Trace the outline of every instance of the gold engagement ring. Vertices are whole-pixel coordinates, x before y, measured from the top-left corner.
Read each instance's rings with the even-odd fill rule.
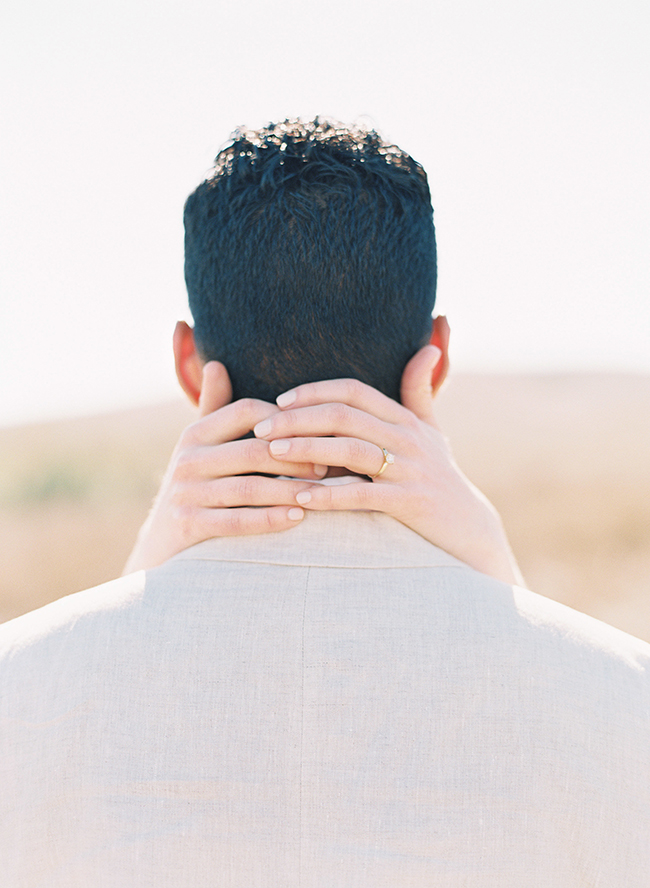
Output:
[[[378,472],[374,475],[369,476],[373,479],[377,478],[382,475],[388,465],[394,464],[395,460],[395,456],[382,446],[383,462]]]

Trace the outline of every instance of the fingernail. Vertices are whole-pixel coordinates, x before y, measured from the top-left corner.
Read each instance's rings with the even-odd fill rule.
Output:
[[[312,497],[311,492],[304,490],[299,492],[296,496],[296,501],[300,503],[301,505],[305,505],[311,501]]]
[[[304,510],[298,507],[294,507],[288,510],[288,517],[292,520],[296,521],[302,519],[304,516]]]
[[[432,352],[432,358],[434,358],[433,367],[437,365],[442,355],[442,352],[440,348],[436,346],[430,345],[430,348]]]
[[[295,402],[297,397],[297,393],[294,389],[282,394],[276,398],[277,405],[281,408],[286,407]]]
[[[272,424],[270,420],[267,419],[260,422],[254,427],[253,431],[257,438],[268,436],[267,435],[271,432]]]
[[[313,470],[315,474],[319,477],[323,477],[328,471],[328,467],[324,465],[314,464]]]
[[[283,439],[278,439],[270,443],[269,448],[270,452],[274,455],[280,455],[284,454],[289,450],[290,444],[289,440]]]

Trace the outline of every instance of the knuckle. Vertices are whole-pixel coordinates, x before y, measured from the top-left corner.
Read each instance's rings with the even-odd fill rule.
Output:
[[[257,493],[257,480],[252,476],[242,476],[237,479],[236,490],[236,495],[239,501],[245,503],[253,503]]]
[[[344,380],[344,391],[347,396],[352,399],[355,399],[361,395],[363,391],[363,383],[356,379],[351,378]]]
[[[242,398],[237,403],[237,407],[238,415],[243,419],[255,416],[255,409],[256,403],[254,399],[250,398]]]
[[[264,529],[271,531],[279,529],[283,522],[280,514],[275,509],[264,509]]]
[[[237,535],[241,533],[243,529],[243,515],[238,509],[231,509],[226,512],[225,522],[228,533],[232,535]]]
[[[295,428],[300,423],[300,415],[294,411],[290,410],[282,413],[278,416],[275,422],[273,430],[275,434],[282,434],[285,430],[289,431]]]
[[[174,471],[174,476],[180,481],[186,481],[197,475],[197,454],[195,448],[186,448],[177,455]]]
[[[196,422],[191,424],[184,429],[180,436],[179,443],[181,447],[190,447],[197,444],[200,438],[200,425],[201,421]]]
[[[245,461],[256,465],[260,458],[263,450],[266,450],[266,445],[254,438],[243,439],[241,443],[241,455]]]
[[[230,479],[209,479],[194,487],[192,493],[196,504],[211,509],[222,508],[228,505],[229,495],[229,483]]]
[[[193,498],[192,494],[195,492],[192,484],[185,480],[176,480],[171,486],[169,492],[170,502],[176,507],[190,506],[193,502]]]
[[[196,520],[195,509],[191,506],[187,504],[180,504],[175,507],[173,511],[174,520],[178,528],[182,541],[186,542],[192,539],[196,532]]]
[[[350,423],[352,416],[352,410],[347,404],[341,403],[335,403],[332,407],[332,417],[337,424],[343,428],[346,428]]]
[[[321,505],[328,507],[332,507],[334,504],[334,488],[328,486],[324,487],[319,488],[321,501]]]
[[[368,457],[368,444],[360,439],[352,438],[349,443],[349,450],[351,458],[358,464],[366,462]]]
[[[368,505],[371,495],[377,492],[373,490],[373,485],[369,483],[359,483],[351,492],[354,504],[354,506],[362,508]]]

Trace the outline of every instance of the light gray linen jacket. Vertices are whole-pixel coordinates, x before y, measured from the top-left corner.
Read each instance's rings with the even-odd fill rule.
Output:
[[[478,574],[387,516],[368,513],[308,514],[302,524],[282,534],[208,541],[156,568],[71,596],[0,627],[0,884],[3,888],[161,886],[237,888],[397,888],[409,886],[646,888],[650,883],[650,646],[558,604]]]

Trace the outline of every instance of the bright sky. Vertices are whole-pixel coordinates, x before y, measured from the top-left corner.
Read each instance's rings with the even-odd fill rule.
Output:
[[[0,424],[103,410],[170,396],[177,391],[171,363],[171,334],[176,318],[188,317],[182,270],[182,205],[236,125],[323,113],[347,121],[365,118],[426,166],[432,190],[439,247],[439,306],[452,325],[452,359],[457,370],[625,370],[650,372],[650,235],[649,8],[645,0],[492,0],[402,0],[211,3],[195,0],[116,0],[102,4],[78,0],[4,0],[0,21],[0,69],[5,78],[1,112],[0,253]]]

